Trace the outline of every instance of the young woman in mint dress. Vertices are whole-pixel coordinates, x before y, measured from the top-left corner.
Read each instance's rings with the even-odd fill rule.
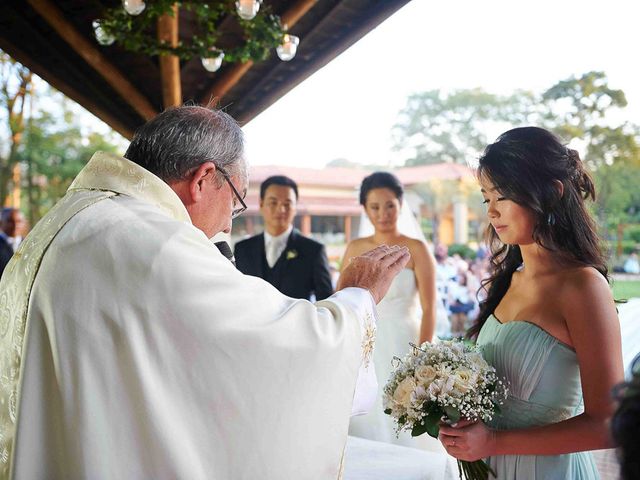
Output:
[[[614,411],[611,388],[623,379],[620,332],[615,305],[608,283],[606,261],[600,249],[595,227],[584,202],[595,197],[594,185],[575,150],[568,149],[551,133],[541,128],[527,127],[508,131],[487,147],[480,160],[478,175],[490,225],[488,235],[492,253],[490,278],[485,286],[488,291],[475,324],[469,332],[482,348],[485,358],[509,384],[509,396],[498,415],[489,424],[460,422],[454,427],[443,426],[440,439],[450,455],[465,460],[485,459],[501,480],[592,480],[600,478],[589,451],[612,447],[606,423]]]

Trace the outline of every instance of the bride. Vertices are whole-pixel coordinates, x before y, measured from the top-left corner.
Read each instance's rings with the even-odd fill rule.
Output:
[[[372,235],[351,241],[347,246],[342,263],[343,269],[351,258],[382,244],[406,246],[410,250],[411,259],[408,265],[394,280],[387,294],[378,306],[377,338],[374,353],[374,362],[380,391],[385,384],[392,370],[392,360],[394,356],[403,356],[409,350],[409,343],[433,341],[436,321],[436,302],[435,259],[424,241],[404,235],[398,230],[398,221],[402,207],[403,187],[397,177],[388,172],[375,172],[364,179],[361,185],[359,201],[375,230]],[[381,396],[379,394],[375,405],[369,414],[352,418],[349,433],[355,436],[379,441],[432,450],[439,450],[437,442],[421,437],[412,438],[408,432],[404,432],[396,439],[394,421],[383,412]],[[422,317],[418,316],[418,298],[422,308]]]

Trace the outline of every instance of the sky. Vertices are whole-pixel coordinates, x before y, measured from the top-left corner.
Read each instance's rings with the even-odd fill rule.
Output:
[[[249,164],[255,165],[283,165],[321,168],[333,159],[344,158],[358,163],[394,166],[402,164],[404,158],[392,149],[391,130],[410,94],[434,89],[449,90],[479,87],[491,93],[508,94],[519,88],[541,93],[560,80],[594,70],[605,71],[610,87],[624,90],[629,105],[614,118],[640,124],[640,69],[637,60],[640,3],[636,0],[610,0],[606,2],[590,0],[540,0],[533,2],[498,0],[451,0],[445,1],[413,0],[344,53],[293,90],[245,126]]]

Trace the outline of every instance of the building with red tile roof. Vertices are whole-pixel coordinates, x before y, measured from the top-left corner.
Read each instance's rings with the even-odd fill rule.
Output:
[[[262,232],[262,221],[259,211],[259,189],[262,182],[272,175],[284,175],[295,180],[299,188],[298,212],[295,225],[306,235],[313,236],[326,243],[345,243],[357,234],[362,209],[358,201],[359,188],[363,178],[369,174],[371,170],[336,167],[328,167],[321,169],[270,165],[250,167],[250,182],[246,198],[248,209],[243,216],[235,220],[232,235],[236,239]],[[443,163],[439,164],[400,168],[392,170],[407,188],[407,200],[411,205],[412,210],[424,218],[432,217],[434,206],[424,201],[425,192],[433,191],[436,196],[444,183],[449,185],[448,192],[455,185],[466,186],[459,189],[463,197],[469,185],[475,182],[474,170],[467,166]],[[466,243],[466,225],[459,225],[467,222],[466,203],[455,198],[446,198],[440,205],[438,232],[439,240],[444,243]]]

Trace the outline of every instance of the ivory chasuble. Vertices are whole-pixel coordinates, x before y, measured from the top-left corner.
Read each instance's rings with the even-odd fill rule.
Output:
[[[284,296],[265,281],[239,273],[203,233],[191,224],[187,211],[167,184],[131,161],[109,154],[97,153],[78,176],[63,199],[35,226],[7,267],[0,284],[0,478],[131,479],[337,479],[351,413],[356,386],[365,403],[375,397],[375,375],[369,362],[375,331],[375,310],[370,294],[362,289],[348,289],[316,304]]]

